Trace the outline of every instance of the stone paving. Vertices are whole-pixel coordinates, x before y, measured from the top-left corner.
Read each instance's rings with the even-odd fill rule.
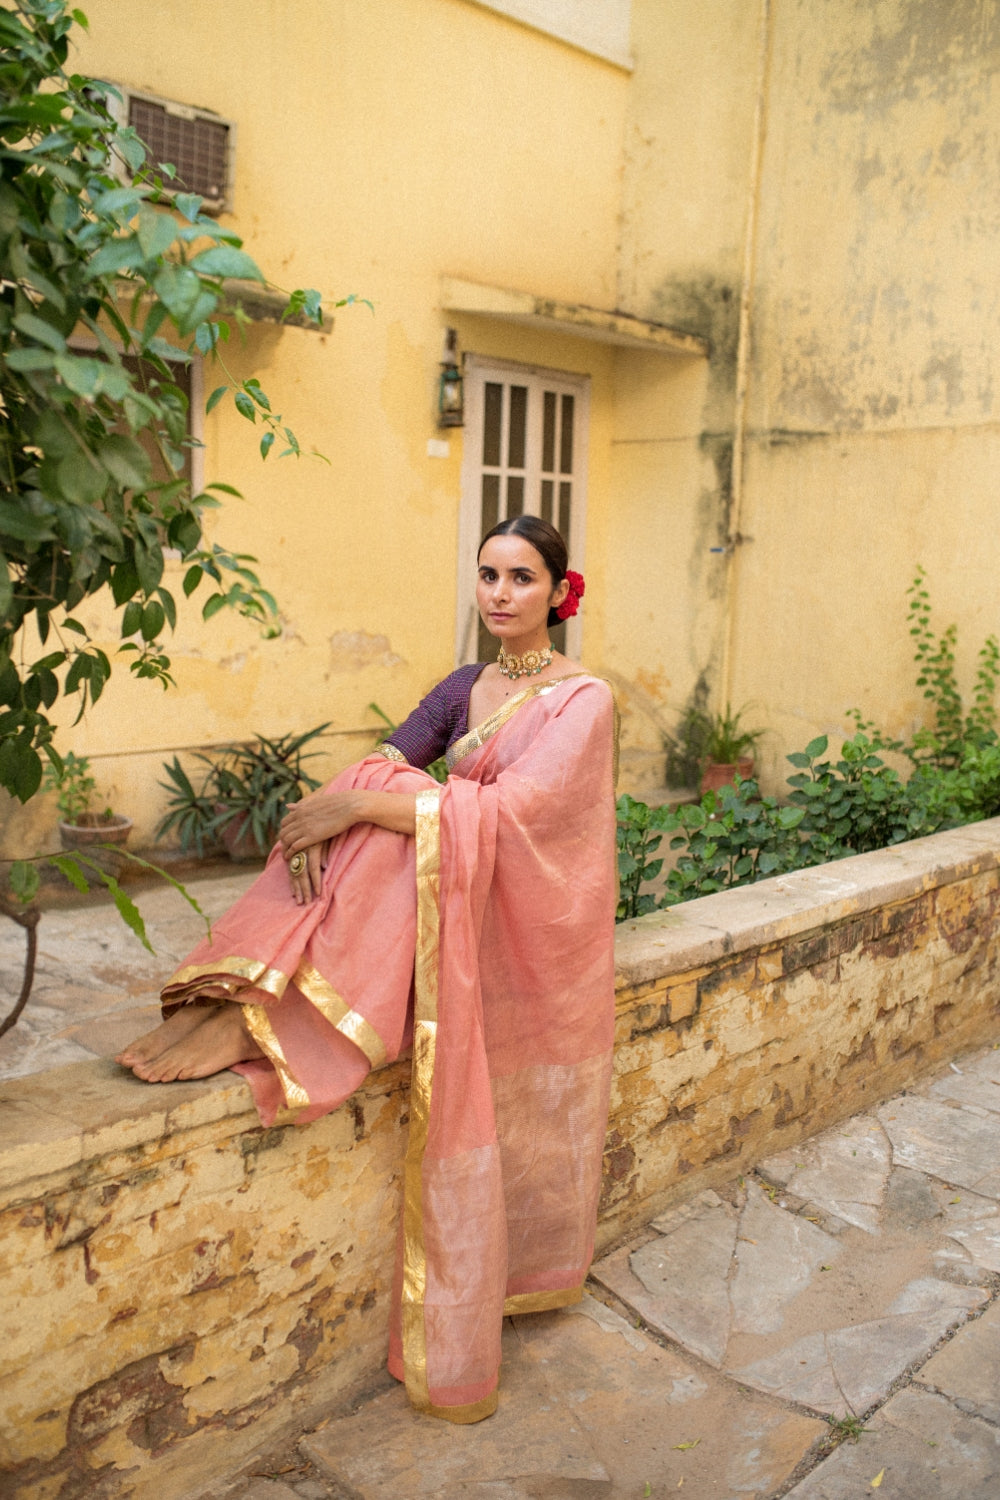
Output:
[[[108,904],[46,910],[38,927],[38,952],[32,996],[15,1026],[0,1041],[0,1080],[22,1076],[93,1057],[109,1055],[157,1022],[159,987],[204,933],[204,923],[174,888],[160,883],[134,895],[155,953],[149,953]],[[188,888],[210,920],[219,916],[249,885],[261,867],[254,865],[213,879],[191,881]],[[19,991],[24,969],[25,938],[22,930],[9,921],[0,923],[0,986],[4,1015]]]
[[[578,1309],[510,1320],[505,1329],[501,1406],[494,1419],[466,1429],[416,1417],[387,1375],[355,1409],[196,1495],[203,1500],[527,1500],[532,1497],[650,1500],[859,1500],[999,1500],[1000,1470],[1000,1045],[949,1065],[937,1078],[762,1163],[754,1174],[695,1197],[655,1218],[641,1234],[594,1265],[589,1296]],[[175,892],[159,888],[139,897],[157,954],[151,957],[106,908],[47,913],[42,923],[37,988],[22,1022],[0,1042],[0,1077],[109,1052],[155,1017],[156,986],[198,937],[198,921]],[[224,910],[256,873],[241,871],[197,885],[196,894],[210,916]],[[9,993],[20,982],[21,934],[0,933],[0,982]]]
[[[386,1388],[302,1440],[280,1463],[256,1465],[226,1492],[231,1500],[397,1500],[526,1500],[530,1497],[683,1500],[845,1500],[998,1500],[1000,1480],[1000,1046],[948,1066],[939,1078],[763,1162],[754,1175],[698,1196],[654,1219],[642,1235],[594,1264],[590,1295],[578,1309],[507,1321],[501,1403],[494,1419],[461,1429],[413,1415],[399,1387]]]

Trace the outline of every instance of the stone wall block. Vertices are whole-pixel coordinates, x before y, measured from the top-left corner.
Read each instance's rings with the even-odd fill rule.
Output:
[[[756,953],[750,952],[722,961],[697,979],[697,999],[692,1013],[703,1014],[707,1017],[711,1012],[729,1006],[734,998],[743,994],[754,985],[756,977]]]
[[[0,1264],[6,1268],[0,1327],[0,1402],[9,1418],[0,1445],[11,1500],[177,1499],[278,1430],[321,1387],[327,1404],[383,1365],[406,1133],[408,1062],[380,1070],[343,1109],[310,1127],[263,1129],[248,1111],[246,1085],[222,1081],[150,1091],[105,1063],[84,1064],[0,1089]],[[871,1105],[954,1053],[996,1035],[1000,989],[1000,821],[726,893],[624,925],[616,1052],[598,1239],[601,1247],[646,1223],[653,1213]]]
[[[687,979],[680,984],[671,985],[667,992],[667,997],[669,1008],[669,1019],[672,1024],[691,1018],[699,1011],[702,1001],[698,979]]]

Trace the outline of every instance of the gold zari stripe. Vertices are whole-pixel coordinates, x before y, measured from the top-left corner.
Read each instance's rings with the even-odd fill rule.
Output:
[[[394,745],[385,743],[380,745],[371,753],[379,754],[392,761],[408,765],[407,757]]]
[[[268,968],[262,961],[238,956],[226,956],[211,963],[189,966],[178,970],[172,977],[165,989],[170,990],[182,986],[190,988],[200,979],[215,979],[220,975],[234,976],[232,981],[218,980],[218,986],[228,988],[235,994],[243,987],[234,982],[239,979],[278,998],[282,996],[289,980],[282,971]]]
[[[498,732],[523,705],[535,697],[548,691],[560,683],[581,677],[593,675],[588,673],[573,673],[530,686],[505,703],[478,726],[469,731],[452,745],[446,753],[446,764],[449,771],[463,758],[483,745]]]
[[[430,1411],[424,1307],[426,1293],[427,1271],[423,1218],[422,1169],[428,1135],[434,1068],[437,1024],[440,844],[440,788],[416,794],[416,833],[417,934],[415,960],[415,1004],[409,1137],[404,1172],[404,1238],[402,1308],[402,1337],[405,1384],[409,1400],[419,1410]]]
[[[490,1416],[496,1411],[498,1403],[498,1392],[496,1389],[478,1402],[461,1406],[441,1407],[429,1402],[422,1410],[427,1414],[442,1418],[456,1424],[469,1424],[476,1423]]]
[[[381,1067],[386,1061],[386,1049],[376,1030],[363,1016],[351,1009],[339,994],[310,962],[302,960],[291,980],[333,1027],[345,1036],[361,1050],[373,1068]]]
[[[505,1299],[503,1311],[505,1316],[542,1312],[578,1304],[583,1298],[583,1285],[574,1288],[515,1294]]]
[[[289,1109],[301,1109],[310,1103],[309,1094],[295,1079],[289,1067],[280,1043],[267,1016],[265,1007],[261,1005],[243,1005],[242,1010],[247,1031],[273,1065],[277,1074]]]

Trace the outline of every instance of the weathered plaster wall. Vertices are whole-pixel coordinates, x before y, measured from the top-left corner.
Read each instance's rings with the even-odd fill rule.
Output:
[[[443,328],[456,324],[462,349],[591,374],[590,510],[598,519],[609,502],[608,452],[614,352],[606,345],[448,314],[439,307],[441,276],[449,274],[605,308],[614,305],[620,161],[628,72],[466,0],[304,0],[294,5],[262,0],[238,15],[225,0],[94,0],[72,66],[186,103],[205,105],[238,124],[233,226],[280,287],[317,286],[331,299],[356,292],[376,305],[339,311],[332,335],[260,325],[230,344],[226,357],[239,377],[254,370],[307,449],[314,446],[330,461],[258,459],[256,435],[225,401],[204,422],[206,480],[226,479],[247,497],[227,504],[211,531],[215,539],[256,555],[282,609],[282,640],[268,643],[247,623],[219,615],[207,629],[186,612],[172,641],[176,692],[115,678],[89,722],[61,734],[62,747],[93,754],[102,793],[137,819],[136,840],[147,842],[165,798],[156,785],[165,751],[330,721],[329,769],[345,765],[371,744],[372,701],[397,718],[455,664],[454,628],[462,433],[439,434],[434,421]],[[84,606],[79,617],[106,642],[108,621],[99,607]],[[427,440],[449,435],[449,456],[428,457]],[[584,646],[599,663],[604,651],[598,634]]]
[[[773,0],[753,303],[747,467],[742,530],[754,539],[740,550],[736,576],[733,698],[751,701],[776,734],[770,753],[843,725],[843,709],[855,704],[895,732],[921,722],[923,711],[905,620],[905,591],[919,562],[927,569],[939,629],[958,621],[961,671],[971,690],[975,651],[1000,622],[996,582],[1000,548],[994,517],[998,447],[995,331],[1000,313],[1000,13],[977,0],[839,0],[822,11],[800,0]]]
[[[625,140],[619,296],[627,308],[704,333],[713,343],[708,372],[689,369],[642,386],[618,376],[613,471],[627,501],[620,509],[622,571],[645,543],[641,586],[618,595],[610,661],[636,705],[644,685],[655,684],[644,743],[652,752],[660,718],[670,723],[695,689],[719,705],[750,703],[750,719],[772,730],[763,748],[768,782],[785,773],[783,754],[820,732],[839,733],[851,704],[899,732],[924,716],[905,623],[905,590],[919,561],[928,569],[939,628],[959,622],[959,670],[970,685],[979,643],[999,625],[995,579],[1000,556],[993,501],[998,452],[994,332],[1000,307],[996,246],[1000,229],[1000,16],[995,5],[974,0],[833,0],[819,9],[808,0],[758,0],[744,5],[636,0],[633,10],[634,73]],[[741,304],[745,310],[745,401],[739,389]],[[737,532],[745,538],[729,564],[718,548]]]
[[[757,5],[713,0],[694,6],[687,0],[633,0],[633,50],[635,58],[625,135],[618,282],[619,304],[636,313],[700,335],[709,340],[710,359],[704,364],[655,369],[649,360],[618,359],[612,458],[616,505],[608,608],[613,623],[606,666],[626,709],[625,784],[654,785],[662,771],[662,730],[671,728],[694,691],[705,695],[718,678],[723,654],[726,607],[725,541],[729,530],[739,314],[756,86]]]
[[[122,1500],[131,1495],[176,1500],[284,1434],[318,1420],[358,1382],[374,1377],[383,1360],[407,1103],[406,1064],[384,1069],[342,1109],[311,1127],[262,1130],[249,1110],[247,1089],[229,1077],[153,1090],[96,1061],[0,1086],[0,1414],[0,1474],[9,1500]],[[604,1247],[666,1205],[875,1102],[961,1050],[1000,1036],[1000,819],[705,899],[623,926],[618,935],[618,1040],[599,1236]]]

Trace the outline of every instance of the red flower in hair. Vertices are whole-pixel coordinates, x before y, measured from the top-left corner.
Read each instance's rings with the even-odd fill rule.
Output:
[[[566,570],[566,579],[569,585],[569,590],[562,604],[557,607],[557,615],[562,621],[578,614],[579,602],[585,591],[585,583],[583,575],[572,570]]]

